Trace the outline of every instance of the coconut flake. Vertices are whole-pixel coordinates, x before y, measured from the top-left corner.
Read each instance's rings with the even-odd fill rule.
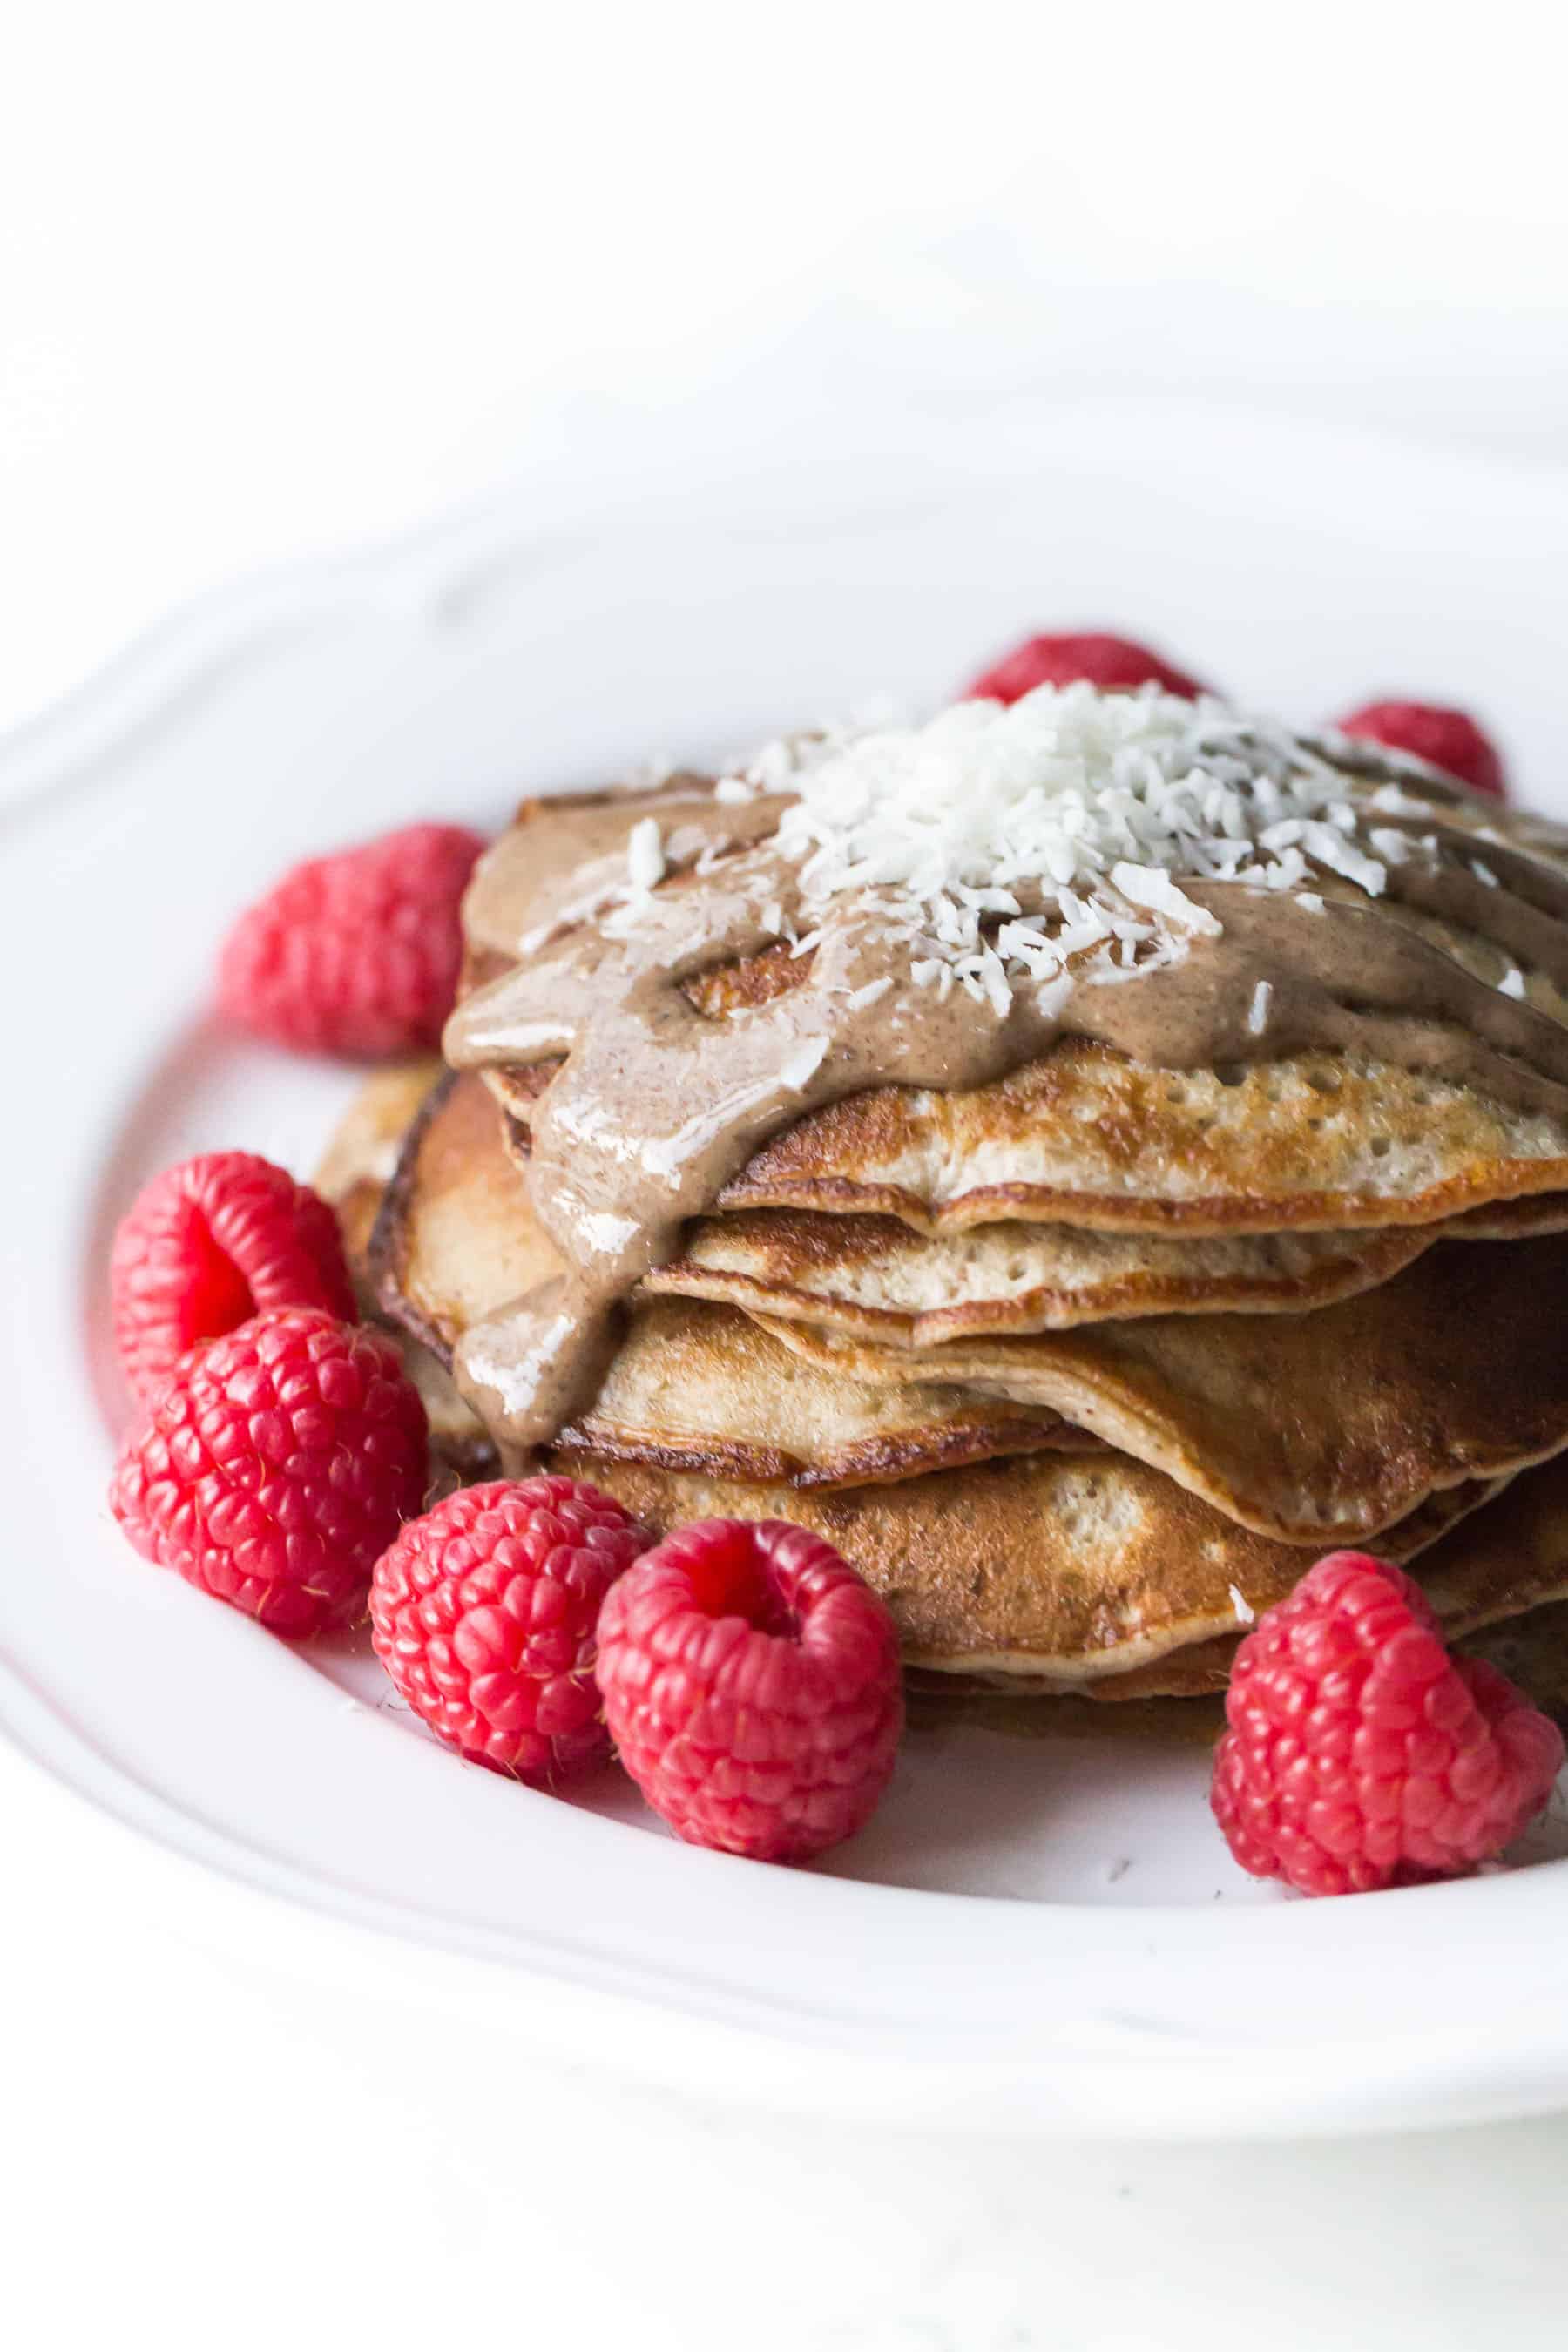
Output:
[[[1516,966],[1510,964],[1501,980],[1497,984],[1499,992],[1510,998],[1517,1000],[1524,1000],[1526,993],[1526,984],[1522,971]]]
[[[1266,1029],[1273,990],[1272,984],[1267,980],[1257,982],[1248,1012],[1247,1025],[1249,1034],[1261,1035]]]
[[[1004,1012],[1019,982],[1041,990],[1059,979],[1121,982],[1181,961],[1194,936],[1216,934],[1223,925],[1193,886],[1214,881],[1295,893],[1312,909],[1322,902],[1307,886],[1325,869],[1373,898],[1383,895],[1389,866],[1411,855],[1411,841],[1394,827],[1364,828],[1372,799],[1393,810],[1386,768],[1372,794],[1321,746],[1206,698],[1195,702],[1150,689],[1113,695],[1080,685],[1040,688],[1010,706],[969,700],[922,724],[828,730],[771,743],[742,769],[744,783],[789,794],[777,834],[778,852],[795,866],[803,908],[819,919],[840,898],[875,907],[907,935],[916,984],[964,991]],[[1400,792],[1400,813],[1430,805]]]
[[[661,832],[657,820],[650,816],[640,820],[632,826],[627,842],[626,858],[628,881],[632,890],[639,895],[652,890],[662,878],[665,872],[665,860]]]
[[[1256,1622],[1256,1612],[1237,1585],[1233,1583],[1228,1587],[1228,1592],[1237,1619],[1242,1623],[1249,1625]]]
[[[779,1077],[785,1086],[795,1091],[804,1089],[816,1072],[828,1050],[828,1042],[825,1037],[805,1041],[780,1066]]]

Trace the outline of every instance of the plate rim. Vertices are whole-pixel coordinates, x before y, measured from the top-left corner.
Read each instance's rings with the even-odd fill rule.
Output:
[[[472,591],[474,581],[536,544],[516,499],[500,513],[466,509],[417,534],[343,563],[307,563],[269,580],[259,597],[241,589],[198,600],[164,632],[155,630],[69,697],[0,744],[0,828],[26,839],[32,817],[51,817],[73,776],[97,774],[110,791],[117,748],[178,722],[200,677],[298,629],[313,630],[343,610],[415,603],[438,612]],[[1183,2123],[1191,2107],[1152,2094],[1155,2076],[1168,2082],[1238,2055],[1210,2041],[1176,2051],[1167,2038],[1130,2022],[1119,2034],[1098,2026],[1088,2048],[1071,2048],[1072,2037],[1013,2053],[1007,2085],[988,2082],[978,2113],[1080,2131],[1095,2128],[1096,2099],[1123,2067],[1147,2077],[1142,2103],[1130,2088],[1116,2102],[1119,2126],[1169,2136],[1209,2137],[1213,2132],[1323,2129],[1549,2109],[1568,2102],[1568,2026],[1552,2032],[1523,2011],[1486,2039],[1485,2085],[1477,2083],[1477,2036],[1444,2067],[1426,2031],[1406,2048],[1384,2041],[1375,2053],[1352,2041],[1318,2047],[1359,2054],[1369,2069],[1355,2097],[1333,2099],[1302,2074],[1300,2051],[1249,2049],[1250,2081],[1206,2102],[1195,2127]],[[63,1743],[29,1739],[13,1672],[0,1674],[0,1727],[11,1747],[116,1824],[189,1863],[194,1844],[173,1829],[135,1822],[65,1751],[79,1729],[62,1722]],[[853,2101],[953,2120],[960,2090],[996,2065],[992,2056],[920,2057],[903,2049],[877,2053],[875,2064],[913,2071],[923,2082],[858,2090]],[[854,2054],[840,2037],[792,2033],[787,2023],[708,2021],[699,2031],[747,2043],[752,2077],[766,2080],[782,2071],[763,2059],[780,2038],[833,2053],[837,2065]],[[408,1912],[384,1925],[355,1917],[342,1887],[323,1880],[314,1894],[291,1887],[288,1897],[315,1917],[367,1928],[382,1942],[421,1935]],[[243,1847],[228,1836],[231,1883],[265,1900],[268,1874],[246,1869]],[[1384,1902],[1443,1906],[1474,1896],[1475,1885],[1405,1892]],[[970,1904],[985,1898],[862,1885],[858,1896]],[[644,1987],[623,1994],[596,1986],[603,2000],[667,2010],[670,1993]],[[1465,451],[1464,469],[1477,480],[1508,469],[1494,458]],[[1228,1914],[1227,1933],[1250,1934],[1278,1912]],[[1150,1906],[1127,1916],[1141,1923],[1186,1916],[1181,1906]],[[1568,1864],[1552,1864],[1529,1874],[1558,1876],[1557,1899],[1568,1903]],[[1514,2081],[1500,2108],[1496,2083],[1530,2069],[1533,2086]],[[542,1953],[524,1964],[546,1976],[553,1964]],[[1347,437],[1333,428],[1312,429],[1318,444]],[[1568,493],[1568,472],[1553,469],[1557,490]],[[815,2081],[808,2104],[820,2105],[825,2085]],[[1148,404],[1149,413],[1170,417],[1170,404]],[[730,1870],[754,1867],[707,1856]],[[1424,450],[1420,464],[1447,466]]]

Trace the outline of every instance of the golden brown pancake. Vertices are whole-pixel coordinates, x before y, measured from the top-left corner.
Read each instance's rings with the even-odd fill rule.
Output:
[[[367,1080],[333,1131],[312,1181],[335,1209],[362,1312],[384,1325],[398,1341],[405,1370],[426,1405],[432,1451],[439,1465],[463,1480],[493,1474],[496,1452],[479,1420],[460,1397],[447,1370],[428,1349],[382,1314],[369,1266],[370,1242],[382,1201],[401,1153],[405,1135],[443,1074],[443,1065],[431,1058],[391,1066]]]
[[[1099,1451],[1099,1442],[1049,1409],[973,1397],[943,1383],[867,1386],[826,1368],[805,1367],[736,1310],[674,1299],[650,1300],[636,1312],[593,1411],[561,1437],[562,1450],[806,1487],[913,1477],[928,1469],[1045,1447]],[[442,1083],[411,1131],[376,1224],[372,1254],[377,1297],[384,1309],[445,1362],[469,1327],[556,1267],[550,1244],[533,1223],[515,1171],[500,1145],[495,1112],[486,1089],[472,1077]]]
[[[1017,1738],[1111,1737],[1170,1746],[1210,1747],[1226,1728],[1221,1695],[1131,1696],[1113,1706],[1100,1702],[1121,1695],[1121,1677],[1110,1677],[1090,1694],[1058,1694],[1047,1698],[989,1687],[960,1677],[911,1671],[907,1685],[909,1723],[917,1731],[938,1733],[954,1725],[968,1725]],[[1455,1645],[1461,1654],[1484,1658],[1511,1679],[1537,1706],[1562,1724],[1568,1724],[1568,1601],[1552,1602],[1470,1635]]]
[[[312,1185],[335,1209],[352,1270],[360,1276],[380,1200],[395,1171],[405,1135],[426,1097],[443,1075],[444,1066],[437,1057],[424,1057],[380,1070],[364,1082],[333,1130],[314,1173]]]
[[[1432,1244],[1439,1227],[1187,1238],[1011,1221],[925,1236],[894,1217],[763,1210],[701,1219],[689,1229],[683,1255],[645,1280],[643,1292],[730,1301],[753,1311],[805,1320],[896,1345],[924,1348],[983,1333],[1028,1332],[1163,1314],[1296,1312],[1352,1295],[1387,1279]]]
[[[1037,1684],[1100,1688],[1102,1681],[1169,1659],[1169,1672],[1128,1694],[1214,1688],[1206,1671],[1194,1677],[1173,1653],[1233,1630],[1243,1621],[1237,1601],[1258,1613],[1292,1590],[1310,1557],[1241,1528],[1145,1466],[1111,1454],[1089,1456],[1047,1453],[941,1472],[901,1484],[826,1492],[729,1480],[574,1454],[551,1460],[607,1490],[656,1531],[702,1517],[785,1518],[811,1528],[835,1544],[889,1604],[911,1664]],[[1431,1519],[1415,1523],[1411,1540],[1431,1539]],[[1403,1553],[1400,1531],[1391,1530],[1383,1549]]]
[[[1568,1230],[1568,1193],[1548,1193],[1494,1202],[1465,1213],[1443,1228],[1446,1237],[1456,1239],[1506,1240]]]
[[[1426,1071],[1407,1071],[1369,1057],[1306,1055],[1221,1071],[1166,1071],[1131,1063],[1099,1045],[1066,1041],[1047,1057],[988,1087],[951,1091],[889,1087],[863,1092],[797,1122],[763,1147],[717,1198],[719,1210],[776,1208],[891,1216],[927,1234],[1012,1220],[1166,1235],[1224,1235],[1424,1225],[1548,1193],[1552,1206],[1489,1221],[1495,1233],[1560,1229],[1568,1219],[1568,1131],[1540,1116],[1489,1102]],[[546,1063],[484,1074],[512,1121],[511,1150],[526,1160],[528,1110],[553,1073]]]
[[[1419,1579],[1439,1616],[1458,1633],[1468,1633],[1499,1621],[1568,1597],[1568,1456],[1561,1456],[1513,1480],[1505,1493],[1434,1548],[1423,1561]]]
[[[1561,1339],[1568,1303],[1568,1238],[1556,1235],[1494,1245],[1437,1245],[1379,1289],[1306,1315],[1172,1317],[1056,1333],[954,1341],[936,1349],[895,1349],[772,1318],[766,1327],[796,1354],[868,1382],[942,1379],[1020,1402],[1046,1404],[1164,1473],[1247,1527],[1290,1542],[1323,1544],[1366,1540],[1449,1485],[1517,1471],[1568,1444],[1568,1351]]]
[[[1171,1072],[1133,1064],[1097,1045],[1068,1044],[995,1086],[963,1092],[882,1089],[853,1097],[775,1137],[719,1197],[722,1208],[784,1206],[894,1214],[924,1232],[1012,1218],[1139,1231],[1222,1234],[1431,1223],[1479,1204],[1568,1187],[1568,1134],[1544,1116],[1503,1108],[1435,1076],[1362,1057],[1311,1055],[1222,1071]]]
[[[514,1171],[497,1141],[495,1112],[482,1086],[447,1075],[430,1095],[409,1130],[383,1200],[369,1246],[369,1271],[384,1310],[446,1360],[454,1342],[472,1323],[555,1272],[559,1262],[548,1239],[530,1214]]]
[[[1448,1487],[1500,1476],[1568,1444],[1568,1356],[1557,1338],[1568,1291],[1568,1240],[1543,1238],[1504,1246],[1433,1249],[1377,1291],[1307,1315],[1166,1317],[1071,1331],[894,1349],[770,1318],[752,1334],[740,1318],[689,1302],[684,1315],[641,1309],[597,1405],[567,1440],[622,1459],[813,1485],[914,1475],[922,1468],[1061,1443],[1064,1422],[1150,1464],[1255,1532],[1301,1545],[1366,1539]],[[556,1261],[531,1218],[484,1088],[471,1076],[444,1087],[413,1135],[386,1200],[373,1254],[384,1303],[418,1336],[446,1354],[469,1327],[552,1271]],[[812,1369],[817,1385],[794,1387],[781,1348]]]
[[[1535,1704],[1561,1724],[1568,1722],[1568,1601],[1559,1601],[1473,1633],[1460,1645],[1466,1654],[1486,1659],[1518,1685]]]
[[[807,1489],[908,1480],[943,1467],[1045,1449],[1099,1454],[1100,1442],[1051,1411],[978,1398],[941,1384],[868,1386],[795,1359],[738,1311],[670,1299],[637,1308],[592,1412],[560,1434],[556,1449]]]

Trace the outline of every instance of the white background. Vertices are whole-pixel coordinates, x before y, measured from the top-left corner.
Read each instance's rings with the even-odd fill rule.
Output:
[[[53,5],[8,33],[0,92],[0,728],[19,725],[166,612],[237,572],[396,532],[501,478],[538,482],[543,502],[587,470],[625,486],[720,446],[769,457],[867,433],[881,412],[973,421],[1000,383],[1052,396],[1153,388],[1354,422],[1537,464],[1568,463],[1568,205],[1551,12],[1534,5],[1081,8],[826,8]],[[27,2352],[141,2324],[168,2347],[508,2336],[638,2347],[1135,2347],[1545,2346],[1562,2341],[1568,2128],[1549,2123],[1334,2149],[1089,2150],[915,2140],[712,2112],[523,2058],[520,2048],[394,2005],[370,1983],[353,2001],[174,1941],[71,1882],[53,1804],[5,1776],[7,1934],[0,1971],[0,2293]]]

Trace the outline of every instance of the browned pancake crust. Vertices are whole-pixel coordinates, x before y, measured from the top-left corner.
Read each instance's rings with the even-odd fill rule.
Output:
[[[656,1531],[702,1517],[785,1518],[810,1528],[835,1544],[889,1604],[911,1664],[1088,1688],[1163,1660],[1163,1676],[1126,1692],[1214,1687],[1206,1671],[1194,1681],[1178,1653],[1237,1628],[1237,1593],[1258,1613],[1290,1591],[1307,1564],[1300,1550],[1250,1534],[1142,1465],[1121,1458],[1043,1454],[937,1473],[907,1484],[808,1493],[573,1454],[552,1462],[605,1488]],[[1396,1532],[1384,1549],[1404,1550]]]

